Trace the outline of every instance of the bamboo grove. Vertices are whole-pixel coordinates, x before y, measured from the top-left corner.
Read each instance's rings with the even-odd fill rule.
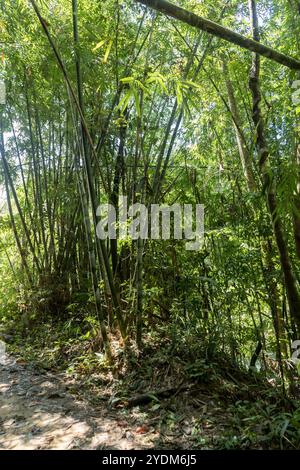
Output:
[[[1,106],[1,182],[5,195],[1,217],[1,269],[9,273],[20,306],[16,321],[32,313],[62,318],[68,305],[83,305],[95,315],[107,358],[112,361],[111,334],[118,331],[124,348],[131,348],[134,342],[141,351],[144,338],[159,325],[174,327],[178,338],[205,343],[208,349],[222,351],[239,363],[255,366],[258,360],[267,368],[268,355],[274,355],[283,376],[291,377],[291,341],[300,338],[300,305],[299,270],[300,244],[300,174],[299,119],[300,103],[296,101],[299,75],[300,8],[296,0],[177,2],[179,9],[163,1],[81,0],[50,1],[0,1],[0,77],[6,84],[6,103]],[[197,252],[186,251],[181,240],[101,240],[97,237],[98,207],[100,201],[116,205],[120,195],[126,195],[129,204],[200,203],[205,207],[205,246]]]

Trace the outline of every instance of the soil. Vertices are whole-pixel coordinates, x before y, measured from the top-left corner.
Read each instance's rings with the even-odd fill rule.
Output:
[[[16,362],[13,358],[8,357],[4,364],[0,364],[0,449],[64,449],[143,449],[152,447],[152,442],[156,435],[155,430],[149,428],[146,432],[142,432],[138,422],[131,416],[129,422],[125,421],[120,410],[108,410],[104,407],[91,408],[86,401],[77,399],[68,390],[68,384],[64,374],[55,374],[48,372],[42,372],[34,367]]]

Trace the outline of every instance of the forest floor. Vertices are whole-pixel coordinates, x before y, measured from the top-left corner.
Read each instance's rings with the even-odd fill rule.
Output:
[[[262,449],[299,448],[300,411],[297,400],[288,399],[282,394],[279,382],[237,367],[221,355],[209,357],[193,337],[194,352],[187,350],[186,342],[171,341],[169,337],[149,337],[141,355],[132,349],[125,355],[118,338],[112,338],[114,361],[113,365],[107,365],[102,352],[94,352],[90,339],[75,338],[67,341],[63,328],[52,328],[50,324],[43,324],[26,336],[15,336],[7,346],[8,353],[0,366],[0,449],[148,449]]]
[[[92,408],[86,401],[77,399],[69,392],[70,384],[65,381],[64,374],[42,373],[37,369],[19,364],[10,357],[5,364],[0,365],[0,408],[1,412],[0,431],[0,449],[102,449],[104,448],[117,449],[145,448],[151,446],[151,438],[153,439],[154,433],[150,432],[145,435],[136,433],[137,425],[132,417],[127,423],[116,410],[108,411],[103,407]]]
[[[192,437],[193,423],[201,416],[202,425],[205,430],[206,438],[211,441],[214,435],[219,434],[222,429],[222,423],[227,422],[226,410],[218,407],[213,398],[206,395],[197,394],[194,404],[198,409],[198,413],[191,413],[186,408],[186,415],[174,421],[174,425],[163,433],[158,419],[146,419],[139,407],[133,407],[129,412],[127,409],[106,407],[104,403],[99,406],[91,406],[88,400],[78,398],[71,393],[73,384],[72,380],[68,379],[64,373],[56,374],[40,370],[30,365],[26,365],[9,357],[0,367],[0,449],[143,449],[156,447],[173,448],[190,448],[200,444],[199,437]],[[217,417],[217,434],[215,428],[212,424],[211,417],[215,423]]]
[[[212,446],[213,438],[219,435],[228,419],[226,409],[215,402],[216,397],[199,393],[190,403],[190,408],[184,407],[185,414],[180,414],[180,406],[175,414],[169,406],[168,419],[164,430],[160,419],[161,405],[152,406],[154,412],[160,408],[160,414],[151,418],[138,406],[130,408],[114,408],[103,403],[92,406],[89,400],[74,395],[74,381],[64,373],[54,373],[26,364],[21,360],[15,360],[8,356],[4,364],[0,364],[0,449],[142,449],[158,447],[162,448],[182,448],[201,447],[201,440],[198,433],[192,436],[196,424],[201,417],[201,426],[205,432],[205,437],[202,441],[203,446],[209,440]]]

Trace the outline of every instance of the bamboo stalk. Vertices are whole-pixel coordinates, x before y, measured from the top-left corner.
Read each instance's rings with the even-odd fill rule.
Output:
[[[214,22],[175,5],[164,0],[137,0],[135,1],[158,11],[168,16],[170,16],[184,23],[215,36],[237,45],[247,50],[254,52],[289,68],[295,70],[300,70],[300,61],[285,54],[281,53],[270,47],[266,46],[255,40],[246,37]]]

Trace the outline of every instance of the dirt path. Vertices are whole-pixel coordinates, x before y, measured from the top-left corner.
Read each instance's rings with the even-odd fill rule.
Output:
[[[136,433],[139,423],[130,418],[130,424],[116,411],[103,408],[91,408],[89,404],[75,398],[70,394],[63,374],[56,375],[19,364],[11,358],[7,358],[4,364],[0,364],[0,449],[137,449],[153,447],[153,441],[156,437],[154,429],[145,434]]]

